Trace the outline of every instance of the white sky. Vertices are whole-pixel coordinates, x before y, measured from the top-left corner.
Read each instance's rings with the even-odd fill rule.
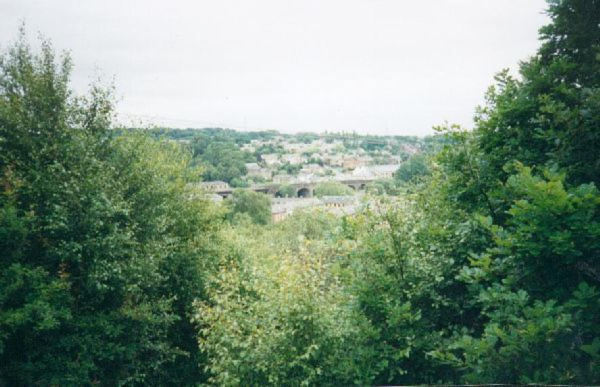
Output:
[[[126,124],[132,120],[181,127],[219,126],[240,129],[276,129],[284,132],[307,131],[353,131],[376,134],[430,134],[432,126],[448,121],[471,127],[474,107],[483,102],[483,95],[497,71],[507,67],[516,70],[518,62],[533,54],[538,46],[537,29],[548,22],[544,0],[161,0],[0,0],[0,45],[3,49],[16,35],[20,22],[25,21],[32,40],[39,32],[52,40],[56,48],[70,50],[75,63],[73,82],[82,91],[92,78],[102,74],[109,80],[114,76],[119,100],[118,110]]]

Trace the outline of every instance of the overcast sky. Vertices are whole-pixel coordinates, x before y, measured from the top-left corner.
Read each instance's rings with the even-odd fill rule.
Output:
[[[506,67],[516,70],[519,61],[534,53],[539,44],[537,30],[548,21],[543,0],[163,0],[0,0],[0,46],[4,47],[15,38],[19,23],[25,20],[31,39],[39,32],[52,40],[56,48],[70,50],[75,63],[73,82],[77,90],[84,90],[89,81],[100,74],[110,80],[114,75],[121,120],[184,127],[220,126],[241,129],[276,129],[284,132],[307,131],[353,131],[377,134],[430,134],[432,126],[448,121],[471,126],[475,106],[482,103],[485,90],[492,82],[494,73]]]

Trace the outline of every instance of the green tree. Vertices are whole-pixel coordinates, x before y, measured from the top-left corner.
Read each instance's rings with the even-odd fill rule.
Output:
[[[338,182],[332,181],[320,183],[316,186],[314,192],[315,196],[319,197],[328,196],[350,196],[354,195],[354,190],[348,186]]]
[[[239,178],[247,173],[244,156],[243,152],[232,142],[210,142],[207,146],[204,152],[200,158],[207,167],[203,175],[204,179],[210,181],[221,180],[229,183],[234,179]]]
[[[278,170],[283,173],[291,175],[298,175],[302,167],[302,165],[298,164],[292,164],[288,162],[285,163],[279,166]]]
[[[94,86],[87,97],[75,97],[69,88],[70,60],[68,56],[56,57],[50,44],[43,40],[40,53],[33,52],[22,30],[19,39],[0,59],[0,278],[0,385],[52,385],[197,383],[204,378],[197,366],[202,357],[193,342],[195,330],[189,315],[193,299],[203,298],[203,280],[213,264],[216,253],[214,242],[218,225],[207,203],[189,200],[190,194],[185,190],[186,167],[191,159],[174,144],[158,143],[139,135],[114,138],[109,130],[112,105],[109,91]]]
[[[600,182],[600,160],[597,156],[597,150],[600,145],[600,133],[597,129],[600,121],[600,62],[598,58],[600,51],[600,5],[599,1],[573,0],[550,0],[547,12],[553,22],[540,30],[542,45],[536,54],[520,66],[521,79],[512,78],[507,71],[501,72],[496,78],[497,83],[488,92],[486,105],[479,110],[476,120],[476,134],[480,148],[484,151],[486,160],[501,178],[507,177],[502,168],[508,162],[517,160],[529,165],[556,164],[569,172],[568,178],[574,183]]]
[[[277,193],[279,195],[282,197],[287,198],[295,197],[296,193],[296,189],[293,187],[289,185],[282,185]]]
[[[492,225],[491,218],[479,219],[493,237],[493,242],[480,254],[472,254],[468,264],[464,265],[458,278],[468,284],[473,292],[473,303],[481,308],[483,331],[475,328],[477,324],[468,324],[470,331],[455,332],[455,337],[445,345],[446,350],[433,351],[433,356],[464,371],[463,381],[474,383],[547,383],[556,382],[582,384],[597,384],[600,379],[598,370],[600,345],[600,328],[596,322],[600,317],[600,304],[597,299],[599,281],[594,260],[600,253],[600,216],[600,194],[592,184],[566,189],[563,176],[546,170],[544,178],[533,175],[531,169],[519,165],[517,172],[508,179],[507,194],[513,200],[503,227]]]
[[[266,224],[271,222],[271,202],[269,196],[261,193],[245,189],[236,189],[230,197],[225,201],[230,210],[230,220],[237,214],[245,214],[249,215],[255,224]]]
[[[230,181],[230,185],[233,187],[238,188],[245,188],[249,186],[249,182],[246,180],[241,179],[237,177],[235,177]]]
[[[401,165],[395,173],[394,177],[398,182],[405,183],[410,181],[414,179],[421,178],[426,176],[430,174],[427,157],[422,154],[418,154],[412,156],[405,162],[401,164]]]
[[[449,130],[445,148],[436,158],[444,178],[437,187],[442,193],[441,200],[453,205],[484,228],[487,242],[467,251],[468,262],[459,261],[460,273],[456,278],[466,286],[467,306],[481,312],[479,317],[463,321],[432,355],[460,372],[460,381],[474,383],[557,383],[598,384],[598,354],[600,343],[598,328],[598,302],[593,297],[600,285],[598,260],[598,190],[599,165],[596,149],[598,145],[598,68],[600,3],[593,1],[566,0],[549,2],[548,12],[553,22],[541,30],[542,45],[535,56],[520,66],[521,79],[514,79],[505,70],[496,77],[497,84],[489,90],[486,105],[479,110],[474,131]]]
[[[209,354],[208,369],[212,375],[209,382],[220,385],[281,385],[285,386],[308,385],[372,385],[376,354],[369,350],[368,322],[355,309],[352,295],[344,290],[335,265],[335,257],[346,248],[326,239],[339,220],[324,213],[296,214],[282,222],[258,229],[254,226],[238,228],[231,237],[242,253],[222,268],[212,284],[210,302],[198,303],[198,318],[201,322],[200,346]]]

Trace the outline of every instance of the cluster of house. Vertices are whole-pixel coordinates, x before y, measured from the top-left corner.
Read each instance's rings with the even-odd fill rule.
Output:
[[[295,143],[281,137],[263,141],[259,140],[253,140],[248,144],[243,145],[241,149],[246,151],[253,152],[264,146],[274,146],[281,150],[279,153],[268,153],[260,155],[260,162],[246,164],[247,171],[247,178],[275,182],[282,177],[278,176],[281,166],[285,165],[300,166],[299,175],[308,175],[333,176],[333,175],[379,164],[392,165],[399,165],[401,161],[401,156],[392,154],[388,149],[382,149],[370,154],[362,148],[347,150],[341,140],[330,140],[318,139],[309,143]],[[404,151],[408,153],[418,152],[417,148],[407,145],[403,145]]]
[[[368,180],[387,179],[392,178],[394,173],[398,168],[400,164],[368,165],[362,165],[348,170],[328,168],[314,163],[303,165],[296,177],[288,174],[276,173],[271,169],[260,165],[257,163],[246,163],[247,172],[247,176],[253,178],[259,177],[265,181],[271,181],[277,184],[282,184],[300,182],[335,180],[346,180],[354,178],[367,178]]]
[[[331,175],[324,175],[319,173],[321,167],[317,164],[308,164],[303,167],[303,172],[296,176],[286,174],[268,175],[263,175],[265,179],[274,184],[288,185],[293,184],[316,184],[329,181],[348,182],[358,181],[367,182],[384,179],[391,179],[400,165],[395,164],[377,165],[359,167],[353,170],[344,172],[336,171]],[[221,181],[209,181],[196,184],[204,191],[213,193],[233,190],[228,183]],[[249,174],[254,168],[263,169],[255,163],[247,164]],[[263,184],[252,185],[252,188],[257,188],[263,186]],[[219,201],[216,197],[214,200]]]
[[[321,198],[312,197],[314,188],[321,182],[338,181],[357,190],[363,189],[369,182],[392,178],[400,166],[401,156],[391,154],[389,148],[370,153],[361,148],[351,150],[345,149],[343,141],[318,139],[310,143],[297,143],[281,137],[265,141],[255,140],[242,146],[242,150],[254,153],[262,147],[269,145],[280,153],[260,154],[260,161],[246,164],[247,173],[245,177],[251,183],[250,188],[260,192],[268,192],[272,194],[284,185],[292,185],[297,193],[295,198],[279,198],[279,191],[272,200],[272,222],[280,222],[298,210],[317,209],[337,215],[350,215],[355,213],[359,205],[358,197],[362,195],[350,196],[325,196]],[[214,201],[221,201],[234,190],[228,183],[221,181],[210,181],[195,184]],[[410,154],[420,152],[415,146],[402,145],[403,152]],[[293,165],[298,173],[292,175],[285,172],[288,164]],[[308,195],[302,195],[302,191],[307,191]]]
[[[253,153],[262,146],[270,146],[268,145],[280,146],[286,153],[293,154],[313,153],[320,150],[329,153],[337,150],[344,151],[343,141],[337,140],[327,141],[323,139],[318,139],[308,143],[303,143],[291,142],[285,138],[280,136],[267,140],[251,140],[251,142],[242,146],[241,150]]]
[[[319,152],[311,153],[309,157],[303,154],[296,153],[284,154],[271,153],[261,155],[261,160],[264,165],[268,167],[277,167],[284,164],[299,165],[306,164],[310,159],[317,160],[321,160],[324,166],[335,167],[351,170],[361,166],[366,166],[374,163],[374,158],[361,149],[357,150],[352,153],[327,153],[320,149]],[[401,157],[397,155],[392,155],[385,151],[381,151],[381,157],[383,157],[391,164],[399,164],[401,161]]]
[[[321,198],[310,198],[306,199],[290,198],[277,198],[273,200],[271,210],[273,223],[280,222],[291,215],[296,211],[310,209],[320,209],[338,216],[347,215],[351,215],[355,213],[359,204],[357,196],[324,196]]]

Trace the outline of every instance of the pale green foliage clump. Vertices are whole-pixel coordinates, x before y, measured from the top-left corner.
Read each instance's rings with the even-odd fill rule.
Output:
[[[288,185],[284,185],[279,189],[278,194],[282,197],[287,197],[285,198],[295,197],[296,193],[296,189],[292,186]]]
[[[382,180],[377,180],[367,184],[366,189],[367,192],[373,195],[380,196],[387,196],[385,195],[397,196],[399,193],[399,189],[398,184],[395,180],[391,179],[380,179]]]
[[[212,376],[210,382],[220,385],[250,384],[255,385],[334,385],[369,382],[371,372],[357,365],[370,359],[361,357],[359,341],[364,340],[360,315],[356,315],[354,298],[342,286],[335,269],[335,249],[324,243],[324,234],[316,235],[302,226],[310,223],[310,217],[317,217],[317,223],[325,226],[333,221],[324,214],[298,216],[287,220],[288,225],[278,225],[261,235],[249,235],[253,240],[240,239],[247,254],[240,260],[229,262],[214,279],[209,302],[198,304],[197,317],[203,327],[200,337],[200,346],[210,359],[206,369]]]
[[[208,326],[201,332],[204,336],[200,343],[210,358],[208,369],[214,376],[211,380],[218,385],[259,384],[290,385],[315,383],[323,378],[323,373],[329,373],[345,345],[351,341],[354,329],[349,316],[348,301],[340,290],[339,281],[329,273],[329,268],[318,258],[305,253],[299,256],[268,257],[261,262],[254,262],[250,272],[234,266],[221,271],[211,303],[200,306],[199,315],[203,324]]]
[[[319,197],[328,196],[350,196],[354,195],[354,190],[348,186],[338,182],[331,181],[329,182],[325,182],[318,184],[315,188],[314,192],[315,196]]]

